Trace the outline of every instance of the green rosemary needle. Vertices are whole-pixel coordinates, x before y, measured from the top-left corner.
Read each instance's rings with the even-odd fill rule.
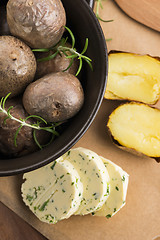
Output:
[[[62,71],[65,71],[69,69],[73,63],[73,62],[76,57],[79,61],[79,66],[76,75],[77,76],[80,72],[82,68],[82,66],[83,60],[87,62],[87,63],[93,71],[92,62],[91,64],[92,60],[88,57],[83,54],[87,51],[88,45],[88,38],[86,38],[84,47],[81,53],[78,52],[75,47],[75,38],[72,32],[69,28],[65,26],[65,28],[68,32],[70,35],[72,43],[71,45],[73,46],[69,47],[68,47],[65,45],[68,39],[68,37],[66,38],[62,38],[57,44],[50,48],[46,49],[32,49],[33,52],[48,52],[52,51],[54,53],[44,58],[39,59],[36,61],[41,62],[51,60],[57,56],[57,54],[64,54],[66,58],[71,59],[69,66],[65,69]]]
[[[42,117],[35,115],[31,115],[27,117],[24,119],[19,119],[15,117],[11,114],[11,109],[13,109],[13,106],[10,106],[6,111],[5,106],[6,100],[7,100],[11,93],[9,93],[5,98],[3,97],[1,98],[0,105],[0,112],[6,115],[5,119],[4,117],[4,122],[6,125],[6,120],[9,119],[10,119],[19,123],[20,125],[17,130],[14,137],[14,143],[16,147],[17,145],[17,137],[21,129],[25,126],[25,127],[29,127],[33,129],[33,137],[35,141],[35,142],[41,150],[44,147],[42,146],[41,146],[36,137],[36,130],[43,130],[51,133],[52,134],[52,138],[51,139],[53,140],[55,136],[59,136],[59,134],[55,129],[58,125],[56,122],[55,124],[53,123],[48,124]],[[37,120],[38,121],[33,124],[28,123],[27,120],[31,118],[34,119],[34,122],[36,118]],[[42,124],[47,126],[43,126],[42,128]]]
[[[113,22],[113,20],[105,20],[101,18],[99,14],[99,10],[100,8],[103,9],[102,0],[96,0],[97,2],[95,14],[98,20],[102,21],[103,22]]]

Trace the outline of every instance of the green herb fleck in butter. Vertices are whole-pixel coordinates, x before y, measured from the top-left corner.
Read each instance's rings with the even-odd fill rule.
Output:
[[[108,218],[109,218],[115,214],[124,206],[127,192],[128,182],[129,178],[128,174],[124,171],[118,166],[109,160],[102,157],[101,157],[108,171],[110,178],[110,191],[108,199],[106,201],[100,210],[95,212],[95,215],[98,216],[105,216]]]
[[[78,214],[83,215],[96,211],[96,209],[102,206],[104,201],[108,198],[108,195],[106,195],[107,184],[109,181],[109,176],[107,170],[104,165],[102,161],[98,155],[90,150],[83,148],[76,148],[70,150],[70,155],[66,154],[63,155],[63,159],[65,159],[69,161],[75,168],[78,172],[80,176],[81,181],[83,185],[84,190],[83,195],[83,199],[80,206],[78,210],[75,214],[78,215]],[[97,193],[94,196],[93,193]]]
[[[83,194],[83,186],[80,180],[80,177],[78,173],[74,168],[72,164],[68,160],[61,161],[61,157],[53,163],[51,163],[41,168],[31,172],[23,174],[25,181],[22,185],[22,195],[23,199],[26,204],[41,221],[49,223],[55,223],[61,220],[69,217],[77,211],[81,202]],[[71,183],[75,183],[76,181],[76,186]]]

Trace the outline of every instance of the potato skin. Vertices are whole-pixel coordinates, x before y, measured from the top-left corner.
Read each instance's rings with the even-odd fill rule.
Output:
[[[20,40],[14,37],[10,36],[0,36],[0,90],[0,97],[5,96],[10,92],[12,97],[21,94],[29,83],[33,81],[35,75],[36,69],[36,60],[30,48]]]
[[[64,26],[66,23],[66,18],[65,11],[62,4],[60,0],[33,0],[35,1],[29,0],[9,0],[7,7],[7,20],[10,30],[13,35],[18,37],[24,40],[30,47],[35,48],[48,48],[56,44],[61,38],[63,34],[64,30]]]
[[[160,110],[152,106],[152,107],[146,104],[141,103],[137,102],[127,102],[122,104],[121,104],[116,108],[113,111],[109,116],[107,124],[107,130],[111,139],[116,146],[121,149],[128,152],[143,158],[152,158],[159,162],[160,162],[160,154],[157,146],[159,138],[159,131],[160,127],[159,122]],[[114,116],[118,116],[120,118],[115,121]],[[121,111],[118,110],[125,109],[125,114]],[[139,108],[139,112],[138,109],[134,111],[135,106]],[[128,127],[127,125],[128,123],[133,126]],[[118,130],[118,136],[115,130],[116,128]],[[134,110],[131,115],[130,110]],[[126,141],[126,133],[128,138]],[[135,126],[138,126],[136,131]],[[112,126],[114,122],[114,127]],[[134,136],[133,131],[135,134]],[[144,130],[143,128],[144,125]]]
[[[154,157],[148,156],[132,148],[129,148],[122,145],[116,140],[114,138],[111,133],[109,128],[107,127],[108,132],[111,139],[114,145],[120,149],[127,152],[132,154],[138,157],[145,158],[149,158],[153,159],[157,162],[160,163],[160,157]]]
[[[4,122],[4,118],[7,116],[2,113],[0,113],[0,151],[4,156],[11,157],[19,157],[33,152],[38,150],[39,149],[35,142],[33,138],[33,132],[32,128],[27,127],[23,127],[20,131],[17,137],[17,148],[15,145],[14,140],[15,134],[17,130],[20,125],[19,123],[13,120],[9,119],[6,120],[6,125]],[[11,110],[11,114],[15,117],[19,119],[20,118],[25,119],[28,115],[25,111],[20,100],[18,99],[8,99],[6,103],[6,109],[8,109],[10,105],[15,107]],[[46,143],[47,142],[49,137],[47,133],[43,131],[37,131],[36,134],[38,141],[42,144]],[[31,124],[35,123],[34,122],[33,119],[28,119],[27,122]]]
[[[71,59],[66,58],[66,57],[62,52],[61,55],[59,54],[56,55],[56,57],[48,61],[38,62],[37,63],[37,69],[35,78],[38,79],[50,73],[58,72],[62,72],[66,69],[67,69],[70,63]],[[73,63],[71,67],[66,71],[64,72],[67,72],[71,74],[76,75],[76,73],[78,69],[78,60],[75,58]],[[39,59],[46,57],[53,54],[53,50],[52,52],[49,53],[49,52],[40,53],[36,54],[36,58]],[[71,47],[71,44],[67,43],[66,42],[65,47]],[[67,54],[70,55],[72,54],[68,51]]]
[[[83,104],[84,100],[84,95],[82,87],[79,80],[73,75],[68,73],[62,72],[54,73],[49,74],[38,80],[30,84],[26,89],[23,96],[23,103],[24,107],[29,114],[35,114],[44,118],[48,122],[57,122],[66,120],[72,117],[79,111]]]

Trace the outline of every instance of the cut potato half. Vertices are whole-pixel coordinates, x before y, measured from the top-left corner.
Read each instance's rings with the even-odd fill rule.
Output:
[[[104,98],[112,100],[123,100],[123,99],[113,94],[111,91],[107,90],[106,92],[105,90]]]
[[[104,98],[111,99],[120,99],[138,101],[149,104],[155,104],[160,96],[160,63],[159,59],[146,55],[140,55],[131,53],[119,52],[111,52],[109,55],[109,69],[107,86]]]
[[[130,149],[133,149],[150,157],[154,157],[156,158],[160,157],[160,110],[151,107],[147,105],[141,103],[137,103],[133,102],[134,103],[128,103],[121,105],[112,112],[109,118],[107,125],[112,135],[114,140],[115,140],[121,145]]]

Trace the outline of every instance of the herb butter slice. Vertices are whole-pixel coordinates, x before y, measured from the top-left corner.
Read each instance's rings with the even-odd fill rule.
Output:
[[[95,216],[104,216],[108,218],[112,217],[114,215],[125,205],[126,199],[127,189],[128,187],[129,175],[118,166],[109,160],[102,157],[101,158],[105,166],[108,171],[110,179],[110,194],[107,200],[101,209],[94,213]]]
[[[83,196],[80,207],[79,208],[75,214],[76,215],[83,215],[94,212],[95,211],[102,207],[103,204],[107,199],[109,195],[109,177],[108,172],[103,163],[103,162],[99,156],[94,152],[90,150],[80,147],[79,148],[75,148],[69,151],[65,154],[62,156],[64,160],[67,160],[74,166],[78,173],[80,177],[81,181],[83,185]]]
[[[21,188],[23,200],[30,209],[41,221],[46,222],[51,224],[56,223],[61,220],[68,218],[78,210],[81,201],[83,193],[83,186],[80,180],[79,174],[78,173],[70,162],[66,160],[60,161],[61,157],[55,161],[37,170],[24,174],[23,178],[26,179]]]

